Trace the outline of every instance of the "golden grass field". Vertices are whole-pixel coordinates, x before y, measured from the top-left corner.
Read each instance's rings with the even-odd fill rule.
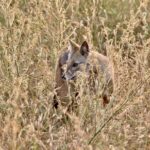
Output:
[[[0,150],[97,150],[150,150],[150,0],[31,0],[1,0],[0,3]],[[87,40],[91,49],[108,56],[113,63],[115,71],[115,89],[109,105],[104,109],[101,105],[101,99],[98,94],[94,95],[85,93],[84,82],[80,81],[79,87],[81,92],[78,110],[78,115],[70,114],[70,120],[63,123],[59,122],[63,115],[63,111],[57,111],[52,108],[52,102],[54,93],[55,79],[55,71],[56,61],[63,48],[67,46],[69,38],[81,45],[83,40]]]

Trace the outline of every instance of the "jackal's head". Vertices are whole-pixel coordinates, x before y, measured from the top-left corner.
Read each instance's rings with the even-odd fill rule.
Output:
[[[77,75],[79,71],[80,73],[87,62],[87,58],[89,54],[89,47],[86,41],[83,42],[81,46],[78,45],[70,41],[69,44],[68,49],[69,51],[68,58],[65,70],[62,78],[63,78],[67,80],[70,80],[74,79]]]

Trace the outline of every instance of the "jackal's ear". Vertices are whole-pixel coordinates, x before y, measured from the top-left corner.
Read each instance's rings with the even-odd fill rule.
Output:
[[[71,53],[72,52],[79,49],[79,45],[74,42],[70,40],[69,39],[68,49]]]
[[[84,41],[81,46],[80,49],[80,53],[84,56],[88,55],[89,51],[89,47],[87,42],[85,41]]]
[[[70,52],[73,51],[73,46],[71,41],[69,41],[68,44],[68,49]]]

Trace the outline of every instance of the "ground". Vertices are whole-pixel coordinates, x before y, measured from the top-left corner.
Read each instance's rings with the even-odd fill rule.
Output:
[[[147,0],[125,0],[90,0],[34,0],[30,1],[26,0],[1,0],[0,5],[0,149],[43,149],[74,150],[78,149],[101,150],[116,149],[146,150],[150,149],[150,52],[150,2]],[[56,61],[61,51],[67,46],[69,38],[70,39],[80,44],[87,39],[91,49],[108,56],[114,65],[115,73],[115,89],[109,105],[105,108],[102,107],[99,93],[95,95],[88,94],[88,88],[84,93],[84,80],[81,80],[79,86],[81,99],[79,100],[78,115],[72,114],[68,115],[70,119],[62,122],[60,121],[64,114],[64,110],[55,111],[52,107],[52,101],[54,93],[55,82],[54,81]],[[98,133],[96,137],[94,133]]]

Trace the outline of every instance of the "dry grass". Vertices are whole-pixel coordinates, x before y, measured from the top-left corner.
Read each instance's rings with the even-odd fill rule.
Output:
[[[105,150],[109,149],[116,150],[124,149],[133,150],[143,150],[150,149],[150,5],[149,0],[90,0],[34,0],[30,1],[26,0],[1,0],[0,5],[0,149],[46,149],[59,150],[96,149]],[[91,49],[95,50],[108,55],[114,64],[115,72],[115,89],[111,102],[105,110],[101,107],[101,100],[98,95],[85,94],[83,90],[84,84],[80,85],[81,96],[78,115],[70,115],[70,121],[60,125],[58,120],[64,115],[61,111],[55,112],[52,108],[51,104],[53,95],[55,67],[56,59],[61,50],[66,46],[69,38],[80,44],[85,38],[90,44]],[[95,133],[104,124],[106,125],[88,146],[88,143]],[[105,123],[111,116],[112,118],[109,122]]]

